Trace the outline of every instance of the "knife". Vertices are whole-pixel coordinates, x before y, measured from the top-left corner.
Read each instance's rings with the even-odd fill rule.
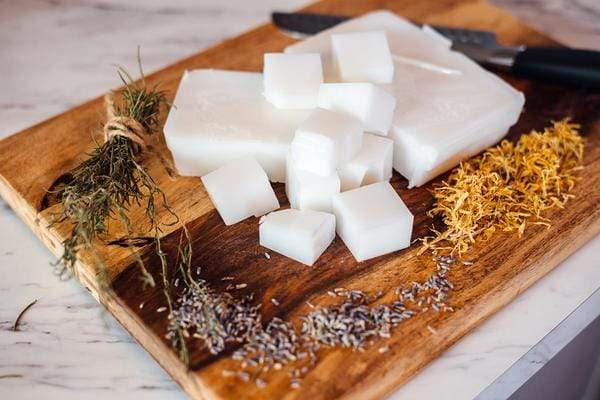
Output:
[[[521,45],[517,46],[505,46],[498,43],[494,32],[477,30],[453,28],[433,25],[431,27],[439,33],[452,41],[452,49],[462,53],[485,67],[512,73],[525,78],[580,87],[600,89],[600,52],[591,50],[563,48],[537,47]],[[343,22],[351,18],[346,16],[306,13],[295,13],[273,12],[272,17],[273,24],[296,37],[313,35]]]

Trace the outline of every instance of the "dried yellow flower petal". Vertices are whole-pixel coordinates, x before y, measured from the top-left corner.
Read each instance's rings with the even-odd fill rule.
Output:
[[[517,232],[520,237],[528,225],[535,224],[549,226],[549,220],[541,215],[547,210],[553,208],[562,208],[573,195],[568,193],[573,189],[576,179],[575,174],[583,157],[584,142],[579,133],[580,126],[565,119],[540,132],[534,131],[522,136],[516,144],[506,140],[477,157],[463,163],[452,172],[447,180],[434,187],[433,192],[436,202],[428,214],[433,217],[441,216],[447,229],[441,232],[432,229],[433,235],[423,239],[424,247],[458,256],[469,250],[477,238],[489,239],[496,232]]]

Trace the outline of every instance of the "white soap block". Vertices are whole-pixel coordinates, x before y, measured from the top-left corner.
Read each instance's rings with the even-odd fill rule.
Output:
[[[331,243],[335,237],[335,217],[329,213],[307,210],[286,209],[268,214],[261,219],[259,230],[259,237],[260,245],[311,267]]]
[[[335,195],[332,200],[334,214],[336,218],[336,232],[342,239],[357,261],[362,261],[396,251],[410,246],[413,220],[413,216],[399,196],[388,182],[380,182]]]
[[[333,111],[350,115],[361,121],[365,131],[375,133],[383,136],[387,135],[392,123],[396,100],[393,96],[372,83],[325,83],[320,86],[319,92],[318,103],[319,107]]]
[[[231,162],[208,174],[200,177],[210,198],[226,225],[231,225],[241,221],[251,216],[259,217],[280,207],[278,200],[270,184],[266,174],[258,162],[253,157],[244,157],[244,158]]]
[[[334,173],[337,167],[346,162],[356,155],[362,146],[363,131],[361,123],[354,117],[318,108],[298,127],[291,145],[291,154],[298,168],[323,176],[329,176]]]
[[[365,134],[363,138],[363,145],[360,151],[352,160],[340,167],[338,171],[341,182],[341,191],[351,190],[356,188],[378,182],[389,181],[392,176],[393,154],[393,140],[370,134]]]
[[[281,109],[310,109],[316,107],[319,86],[323,80],[322,64],[319,53],[305,54],[266,53],[264,57],[264,95],[269,102]]]
[[[331,43],[335,66],[341,80],[345,82],[361,82],[388,83],[392,82],[394,71],[394,66],[385,32],[383,31],[371,31],[369,32],[360,32],[337,34],[331,35]]]
[[[286,186],[286,193],[289,201],[292,208],[303,210],[309,209],[318,211],[331,212],[331,199],[333,195],[340,192],[340,179],[338,175],[335,171],[327,176],[323,176],[304,170],[298,168],[291,155],[288,156]]]
[[[420,186],[466,159],[499,141],[517,120],[524,104],[524,96],[497,76],[487,71],[462,54],[451,50],[449,42],[427,27],[421,28],[390,12],[378,11],[350,20],[287,48],[285,52],[321,52],[326,74],[325,81],[335,81],[337,77],[333,70],[333,60],[330,43],[332,34],[358,31],[385,30],[391,52],[395,58],[395,73],[393,83],[380,86],[397,99],[392,126],[388,137],[394,141],[393,167],[409,180],[409,187]]]
[[[190,176],[202,176],[232,161],[248,155],[255,157],[272,181],[283,182],[285,178],[285,159],[296,128],[310,114],[309,110],[279,110],[267,101],[262,94],[263,88],[262,74],[256,73],[204,69],[184,73],[164,128],[166,142],[173,156],[176,168],[181,175]]]

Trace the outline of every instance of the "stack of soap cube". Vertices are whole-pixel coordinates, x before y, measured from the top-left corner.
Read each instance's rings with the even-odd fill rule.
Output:
[[[317,109],[298,128],[291,145],[287,168],[286,191],[292,207],[300,209],[313,209],[331,212],[331,196],[340,191],[341,185],[337,169],[355,157],[359,152],[362,146],[363,132],[360,122],[353,117],[322,109]]]
[[[323,77],[320,55],[315,53],[282,54],[270,53],[264,55],[264,97],[279,109],[313,109],[307,119],[297,127],[287,158],[286,175],[286,191],[292,207],[299,209],[308,209],[331,212],[331,196],[336,193],[392,178],[393,144],[391,140],[374,135],[386,136],[391,126],[396,100],[393,96],[377,86],[373,82],[389,82],[393,75],[393,66],[387,41],[384,31],[375,31],[338,35],[332,39],[340,75],[349,82],[337,83],[322,83]]]
[[[374,83],[390,82],[393,75],[393,65],[384,31],[378,31],[336,36],[332,38],[339,75],[347,82],[335,83],[323,83],[319,56],[313,53],[301,54],[266,54],[264,61],[264,96],[275,106],[282,109],[313,108],[310,115],[297,128],[287,156],[286,175],[286,193],[293,209],[268,215],[261,226],[260,239],[262,245],[311,266],[324,249],[324,240],[316,234],[324,215],[331,215],[331,221],[340,221],[337,231],[356,258],[360,261],[400,249],[408,246],[412,229],[412,216],[402,201],[387,182],[392,176],[393,142],[385,137],[391,127],[396,99]],[[382,233],[394,235],[375,243],[375,236]],[[300,229],[302,219],[306,218],[306,225]],[[374,219],[369,219],[369,213],[375,211]],[[388,186],[375,186],[379,182]]]
[[[259,244],[308,265],[313,265],[334,239],[338,220],[337,232],[358,261],[401,249],[409,244],[412,216],[388,182],[392,175],[393,142],[386,137],[392,125],[396,99],[376,84],[390,83],[395,71],[385,31],[368,31],[338,35],[331,38],[337,73],[342,82],[324,83],[320,53],[292,54],[265,53],[263,74],[210,70],[200,70],[184,75],[165,126],[165,136],[180,174],[201,175],[206,191],[227,226],[253,216],[262,216],[259,231]],[[286,182],[286,192],[292,209],[272,212],[280,207],[269,180]],[[377,235],[389,235],[378,242]]]

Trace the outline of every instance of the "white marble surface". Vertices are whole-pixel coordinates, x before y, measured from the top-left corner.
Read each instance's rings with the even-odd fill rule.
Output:
[[[134,66],[134,50],[139,43],[142,47],[145,67],[150,71],[165,65],[266,20],[271,8],[290,9],[304,4],[303,0],[218,1],[180,0],[165,2],[98,0],[24,0],[18,1],[0,0],[0,138],[8,135],[97,95],[118,84],[113,72],[112,63]],[[185,397],[179,388],[109,315],[103,314],[93,298],[74,281],[58,282],[51,272],[52,256],[5,204],[0,201],[0,399],[59,398],[68,399],[143,398],[180,399]],[[440,398],[471,399],[489,385],[517,361],[516,378],[529,374],[548,357],[522,357],[600,286],[600,238],[596,238],[532,288],[442,355],[394,395],[394,399]],[[526,18],[535,26],[574,46],[600,46],[598,19],[600,6],[596,0],[494,0]],[[578,323],[564,322],[556,331],[567,332],[541,342],[552,355],[569,336],[582,329],[582,316]],[[10,330],[15,318],[21,309],[33,299],[40,299],[23,317],[20,332]],[[500,379],[482,394],[499,393],[513,383]],[[590,307],[586,301],[587,308],[574,311],[585,316]]]
[[[477,400],[507,399],[513,393],[535,374],[550,360],[583,330],[597,318],[600,308],[600,289],[597,289],[576,311],[571,314],[524,355],[491,385],[478,395]]]

